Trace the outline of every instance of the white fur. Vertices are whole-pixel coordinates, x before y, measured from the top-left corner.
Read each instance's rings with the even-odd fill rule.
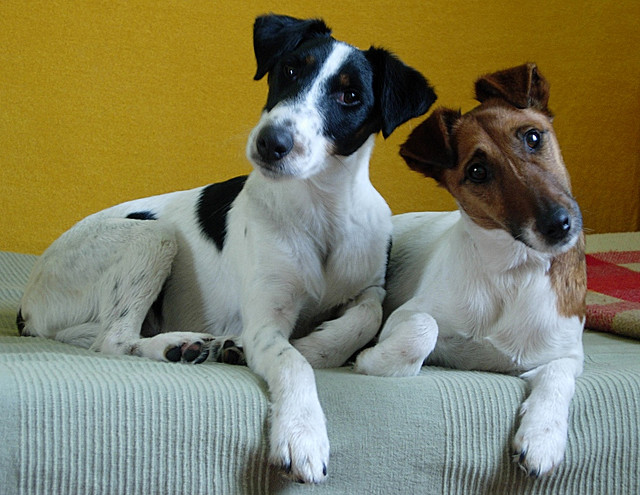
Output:
[[[256,167],[228,213],[226,247],[221,251],[202,233],[194,210],[202,189],[177,192],[121,204],[87,217],[59,238],[37,261],[21,303],[25,334],[48,337],[114,354],[134,354],[163,361],[169,348],[209,345],[219,336],[241,335],[248,365],[267,381],[272,401],[270,441],[270,460],[301,481],[317,482],[325,479],[330,449],[324,417],[317,395],[312,366],[338,366],[375,335],[381,324],[384,275],[391,224],[389,207],[369,182],[368,167],[374,136],[349,157],[330,155],[331,145],[320,133],[322,117],[318,109],[321,92],[311,89],[301,103],[277,105],[270,113],[265,111],[249,139],[246,152]],[[255,154],[255,139],[262,126],[285,120],[292,127],[296,145],[279,174],[262,168]],[[142,339],[140,330],[149,308],[163,288],[164,296],[163,333]],[[338,43],[315,84],[320,87],[353,48]],[[122,218],[130,212],[152,210],[159,220],[144,221]]]
[[[579,317],[562,317],[556,309],[556,294],[551,286],[548,271],[552,255],[533,250],[501,230],[488,230],[478,226],[465,214],[458,211],[441,213],[412,213],[394,217],[393,247],[385,303],[386,320],[376,346],[361,353],[356,361],[356,371],[373,375],[404,376],[417,374],[424,362],[458,368],[520,374],[530,384],[532,391],[521,410],[522,420],[513,443],[524,469],[535,475],[545,474],[560,462],[565,450],[569,402],[573,394],[575,377],[581,373],[583,357],[581,338],[584,323]]]

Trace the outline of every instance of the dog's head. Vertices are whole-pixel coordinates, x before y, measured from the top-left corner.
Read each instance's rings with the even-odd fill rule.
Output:
[[[421,74],[404,64],[389,52],[378,48],[362,51],[350,45],[337,41],[330,36],[330,30],[322,20],[302,20],[285,16],[268,15],[257,18],[254,27],[254,49],[257,61],[256,81],[268,74],[269,94],[261,119],[251,133],[247,146],[247,155],[256,168],[271,178],[288,177],[308,178],[324,169],[330,161],[331,156],[349,157],[363,145],[372,134],[382,131],[385,138],[398,126],[412,118],[424,114],[436,99],[435,93]]]
[[[548,108],[549,86],[533,63],[483,76],[475,83],[476,97],[482,104],[462,116],[459,111],[439,108],[424,122],[416,128],[401,148],[400,153],[411,168],[435,179],[453,195],[462,210],[478,225],[487,229],[503,229],[528,246],[538,251],[554,254],[564,252],[574,245],[582,230],[581,212],[571,193],[570,181],[552,125],[552,116]]]

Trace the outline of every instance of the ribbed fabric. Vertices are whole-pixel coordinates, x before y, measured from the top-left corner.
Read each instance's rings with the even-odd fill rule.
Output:
[[[67,346],[51,342],[44,346],[36,339],[16,339],[10,343],[13,353],[4,355],[20,359],[11,363],[11,376],[20,386],[17,404],[19,415],[19,493],[111,493],[115,494],[186,493],[222,493],[222,489],[237,493],[261,493],[267,488],[266,445],[263,432],[267,411],[266,393],[260,380],[246,369],[212,364],[197,366],[178,365],[131,358],[111,358],[79,350],[75,352]]]
[[[511,442],[518,423],[518,408],[526,393],[525,383],[518,377],[426,367],[418,377],[399,379],[359,376],[346,368],[316,371],[318,391],[328,422],[331,451],[328,482],[312,488],[285,481],[267,463],[268,402],[264,383],[246,368],[208,363],[195,366],[156,362],[134,357],[110,357],[40,338],[0,337],[0,494],[249,494],[273,493],[286,494],[639,494],[640,484],[640,342],[588,331],[585,335],[585,372],[578,380],[571,408],[568,447],[564,463],[548,478],[533,481],[511,463]],[[0,252],[0,335],[15,335],[15,309],[33,257]]]
[[[18,302],[32,266],[35,262],[37,256],[6,252],[0,252],[0,336],[5,335],[17,335],[16,322],[16,317]]]
[[[571,407],[568,445],[565,460],[551,476],[536,480],[525,477],[511,462],[511,440],[517,428],[519,407],[527,392],[523,380],[507,376],[447,370],[447,377],[438,383],[446,412],[446,466],[442,493],[457,494],[541,493],[548,494],[640,494],[640,346],[633,341],[587,332],[584,337],[586,355],[586,371],[577,381],[576,391]]]

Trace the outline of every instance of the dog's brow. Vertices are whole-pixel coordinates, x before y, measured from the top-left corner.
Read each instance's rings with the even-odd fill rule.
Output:
[[[308,96],[313,99],[328,78],[338,73],[339,69],[347,57],[349,53],[353,48],[344,43],[336,43],[333,49],[325,60],[320,72]]]

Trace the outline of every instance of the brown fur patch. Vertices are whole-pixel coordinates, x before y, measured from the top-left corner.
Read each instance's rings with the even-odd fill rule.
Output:
[[[545,115],[529,109],[516,109],[510,105],[493,102],[488,105],[482,105],[460,118],[453,128],[452,142],[457,160],[456,167],[444,171],[439,177],[441,182],[457,200],[468,215],[484,228],[502,228],[510,232],[535,220],[535,209],[541,195],[568,206],[572,199],[569,194],[567,175],[551,123]],[[535,154],[525,151],[521,141],[525,131],[535,128],[544,133],[544,149]],[[466,179],[467,168],[477,161],[489,170],[491,180],[483,184],[473,184]]]
[[[584,235],[581,235],[576,245],[570,250],[555,257],[552,262],[549,273],[551,280],[551,284],[557,296],[557,308],[560,315],[568,317],[575,316],[584,318],[586,311],[586,304],[585,300],[587,291],[587,285],[586,264],[584,250],[585,244]]]

